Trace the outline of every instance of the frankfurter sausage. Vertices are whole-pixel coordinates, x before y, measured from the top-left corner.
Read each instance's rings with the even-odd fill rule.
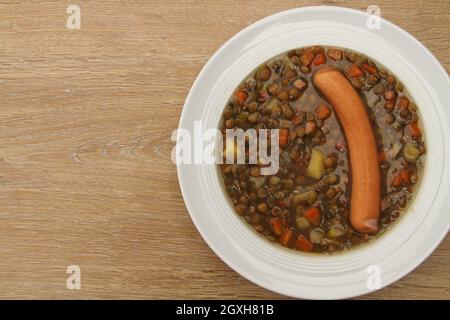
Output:
[[[352,179],[350,213],[350,221],[352,225],[358,232],[365,233],[375,233],[378,229],[378,222],[380,211],[380,194],[381,190],[380,174],[377,149],[375,137],[363,102],[358,94],[351,84],[346,78],[338,69],[331,67],[326,67],[316,71],[313,76],[313,83],[323,94],[333,107],[342,125],[348,144],[350,162]]]

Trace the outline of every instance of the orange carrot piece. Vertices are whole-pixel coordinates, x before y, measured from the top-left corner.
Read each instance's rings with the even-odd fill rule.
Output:
[[[378,70],[377,69],[375,66],[372,66],[366,63],[362,65],[363,69],[369,73],[372,74],[376,74]]]
[[[306,252],[310,252],[312,251],[314,246],[313,245],[304,235],[299,235],[295,243],[295,246],[300,250]]]
[[[304,216],[307,219],[312,223],[315,225],[319,225],[321,220],[321,216],[319,208],[315,207],[310,207],[305,211]]]
[[[348,71],[348,76],[354,78],[358,78],[362,76],[363,74],[363,72],[360,67],[359,68],[356,64],[352,64]]]
[[[398,174],[400,177],[403,184],[408,184],[410,180],[410,173],[408,169],[409,168],[405,168],[401,170],[400,170]]]
[[[239,90],[235,92],[235,97],[238,102],[240,105],[244,105],[248,97],[248,93],[244,90]]]
[[[321,52],[317,54],[313,61],[313,64],[316,65],[320,65],[326,63],[327,60],[324,53],[322,52]]]
[[[417,122],[414,122],[410,124],[405,128],[407,128],[407,132],[414,138],[420,138],[422,135],[421,129],[419,127]]]
[[[317,118],[320,120],[324,120],[331,116],[331,109],[329,108],[324,104],[320,104],[316,109],[315,111],[316,111]]]
[[[284,230],[284,224],[282,219],[278,217],[270,219],[270,226],[272,230],[275,234],[279,236],[283,234]]]
[[[279,146],[282,148],[286,147],[288,143],[289,137],[290,134],[289,129],[285,128],[281,128],[283,129],[279,129]]]
[[[391,181],[391,186],[396,187],[398,187],[402,185],[402,179],[400,175],[398,174],[396,174],[393,178],[392,183]]]
[[[288,247],[290,244],[293,237],[293,230],[289,228],[280,236],[279,240],[280,244],[286,247]]]

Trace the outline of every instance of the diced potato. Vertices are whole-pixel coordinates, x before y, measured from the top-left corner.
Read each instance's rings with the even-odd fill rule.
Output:
[[[324,233],[322,229],[318,228],[311,230],[309,237],[310,241],[315,244],[321,244],[324,236]]]
[[[346,232],[345,228],[343,225],[339,224],[336,224],[331,226],[327,233],[327,236],[330,238],[337,238],[344,235]]]
[[[309,221],[304,217],[297,217],[296,220],[296,224],[298,228],[302,230],[307,228],[311,225]]]
[[[318,180],[324,175],[325,171],[325,164],[324,166],[325,159],[325,155],[321,150],[317,149],[313,149],[311,154],[311,158],[309,162],[307,170],[307,174],[308,176]]]
[[[405,160],[412,163],[416,161],[420,155],[420,151],[415,145],[411,143],[407,143],[404,148],[403,153]]]

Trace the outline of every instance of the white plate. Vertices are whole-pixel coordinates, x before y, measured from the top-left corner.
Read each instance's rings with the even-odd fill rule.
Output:
[[[367,286],[368,266],[375,265],[380,269],[381,287],[386,286],[402,277],[419,265],[438,245],[448,232],[450,223],[450,211],[445,205],[449,197],[450,165],[449,130],[450,108],[444,107],[450,100],[450,84],[448,75],[431,53],[418,41],[402,29],[385,20],[381,20],[381,28],[370,30],[366,27],[367,14],[356,10],[333,7],[306,7],[279,13],[258,21],[237,34],[218,50],[205,66],[195,81],[185,103],[179,126],[194,133],[194,121],[201,120],[205,128],[217,128],[223,108],[233,91],[244,77],[262,62],[289,49],[316,44],[345,47],[364,53],[382,63],[396,75],[412,95],[417,104],[421,114],[427,146],[427,158],[423,178],[417,194],[408,211],[393,228],[379,239],[368,245],[340,254],[329,256],[320,256],[297,253],[271,244],[253,231],[235,214],[223,189],[218,170],[215,165],[177,165],[180,185],[186,205],[194,223],[205,240],[218,256],[239,274],[264,288],[293,297],[317,299],[349,298],[376,290],[373,286]]]

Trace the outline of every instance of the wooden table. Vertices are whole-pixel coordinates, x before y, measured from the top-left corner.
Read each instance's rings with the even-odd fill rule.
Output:
[[[3,1],[0,5],[0,298],[285,298],[252,284],[225,265],[208,247],[195,228],[185,208],[178,184],[175,166],[170,160],[172,130],[176,128],[185,98],[193,81],[210,56],[229,38],[244,27],[270,14],[307,4],[300,0],[268,1],[35,1]],[[449,44],[449,1],[377,1],[383,16],[409,31],[426,45],[447,69],[450,65]],[[391,286],[362,298],[382,299],[399,298],[450,298],[450,238],[447,237],[433,254],[416,270]],[[81,6],[81,30],[66,29],[67,6],[73,3]],[[70,264],[81,267],[81,290],[66,289],[66,269]],[[366,9],[366,1],[324,1],[324,3]]]

